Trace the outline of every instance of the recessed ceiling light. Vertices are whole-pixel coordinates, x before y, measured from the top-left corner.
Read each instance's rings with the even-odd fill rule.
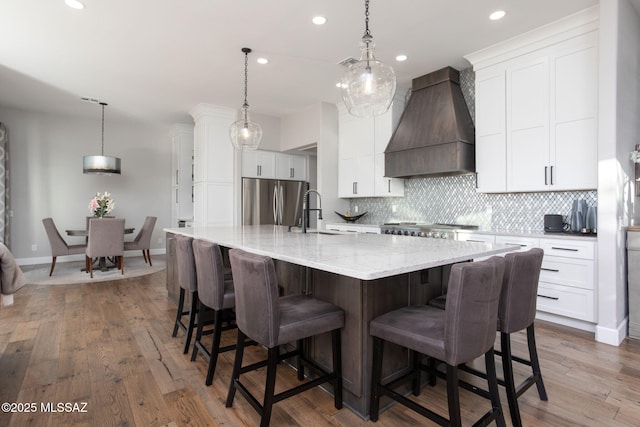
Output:
[[[321,25],[325,24],[327,20],[325,17],[321,16],[316,16],[312,18],[312,22],[316,25]]]
[[[489,19],[492,20],[498,20],[503,18],[506,14],[506,12],[502,10],[498,10],[490,14]]]
[[[77,0],[65,0],[65,3],[68,7],[79,10],[84,9],[85,6],[81,1]]]
[[[269,61],[268,59],[261,57],[259,58],[257,58],[256,62],[260,64],[264,64],[263,65],[268,63]]]
[[[406,61],[408,57],[407,56],[407,55],[402,54],[395,57],[396,61],[401,62]]]

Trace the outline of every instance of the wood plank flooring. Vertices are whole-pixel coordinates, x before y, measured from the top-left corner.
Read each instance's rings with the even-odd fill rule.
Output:
[[[176,307],[167,299],[164,271],[140,278],[78,285],[27,286],[16,294],[14,305],[0,308],[0,403],[35,404],[35,411],[15,413],[0,412],[0,426],[256,426],[260,418],[239,393],[232,409],[224,406],[234,352],[221,354],[212,386],[205,387],[206,362],[200,357],[194,362],[181,352],[183,335],[171,338]],[[640,426],[640,341],[627,339],[618,347],[596,343],[591,334],[538,321],[537,339],[543,373],[549,397],[549,402],[539,401],[534,387],[520,398],[523,422],[528,426]],[[274,409],[271,426],[399,426],[430,425],[427,421],[397,405],[382,413],[377,423],[362,420],[346,408],[339,411],[334,408],[332,397],[317,388],[277,404]],[[419,399],[446,414],[446,389],[440,380],[436,388],[425,386]],[[486,409],[486,401],[462,390],[463,421],[467,424]],[[297,382],[294,371],[283,365],[278,372],[277,386],[279,390]],[[58,410],[58,403],[78,404],[73,412],[43,410],[42,405]],[[525,334],[517,334],[513,347],[516,352],[525,352]],[[250,347],[247,360],[258,360],[265,355],[261,347]],[[264,370],[251,374],[252,386],[261,390]],[[225,331],[225,342],[232,342],[235,334]],[[527,370],[517,367],[517,376],[523,378]],[[508,413],[504,392],[501,388],[503,406]]]

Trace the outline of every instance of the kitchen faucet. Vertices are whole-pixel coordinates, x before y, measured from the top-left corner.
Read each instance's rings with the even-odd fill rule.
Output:
[[[306,233],[307,227],[307,221],[309,217],[310,211],[315,210],[313,211],[318,211],[318,219],[322,220],[321,195],[316,189],[310,189],[305,192],[303,197],[302,212],[302,233]],[[316,193],[319,201],[318,208],[312,208],[314,209],[309,208],[308,203],[308,194],[312,192]]]

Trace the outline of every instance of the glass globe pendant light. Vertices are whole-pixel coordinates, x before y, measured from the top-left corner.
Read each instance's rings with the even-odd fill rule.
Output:
[[[246,47],[241,50],[245,54],[244,75],[244,102],[240,112],[241,118],[233,123],[230,128],[230,135],[233,146],[237,149],[246,150],[256,150],[260,143],[262,135],[262,129],[259,124],[251,121],[249,117],[249,106],[247,100],[247,84],[248,80],[247,75],[248,55],[251,51],[251,49]]]
[[[391,104],[396,90],[396,78],[392,67],[375,59],[374,54],[375,43],[369,29],[369,0],[365,0],[365,32],[361,42],[361,56],[360,60],[350,65],[341,82],[341,91],[343,100],[350,114],[360,117],[370,117],[380,115],[386,112]]]

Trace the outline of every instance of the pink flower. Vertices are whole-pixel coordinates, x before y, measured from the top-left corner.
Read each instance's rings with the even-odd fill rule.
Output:
[[[90,202],[89,207],[89,208],[91,211],[95,211],[99,206],[98,202],[95,196]]]

